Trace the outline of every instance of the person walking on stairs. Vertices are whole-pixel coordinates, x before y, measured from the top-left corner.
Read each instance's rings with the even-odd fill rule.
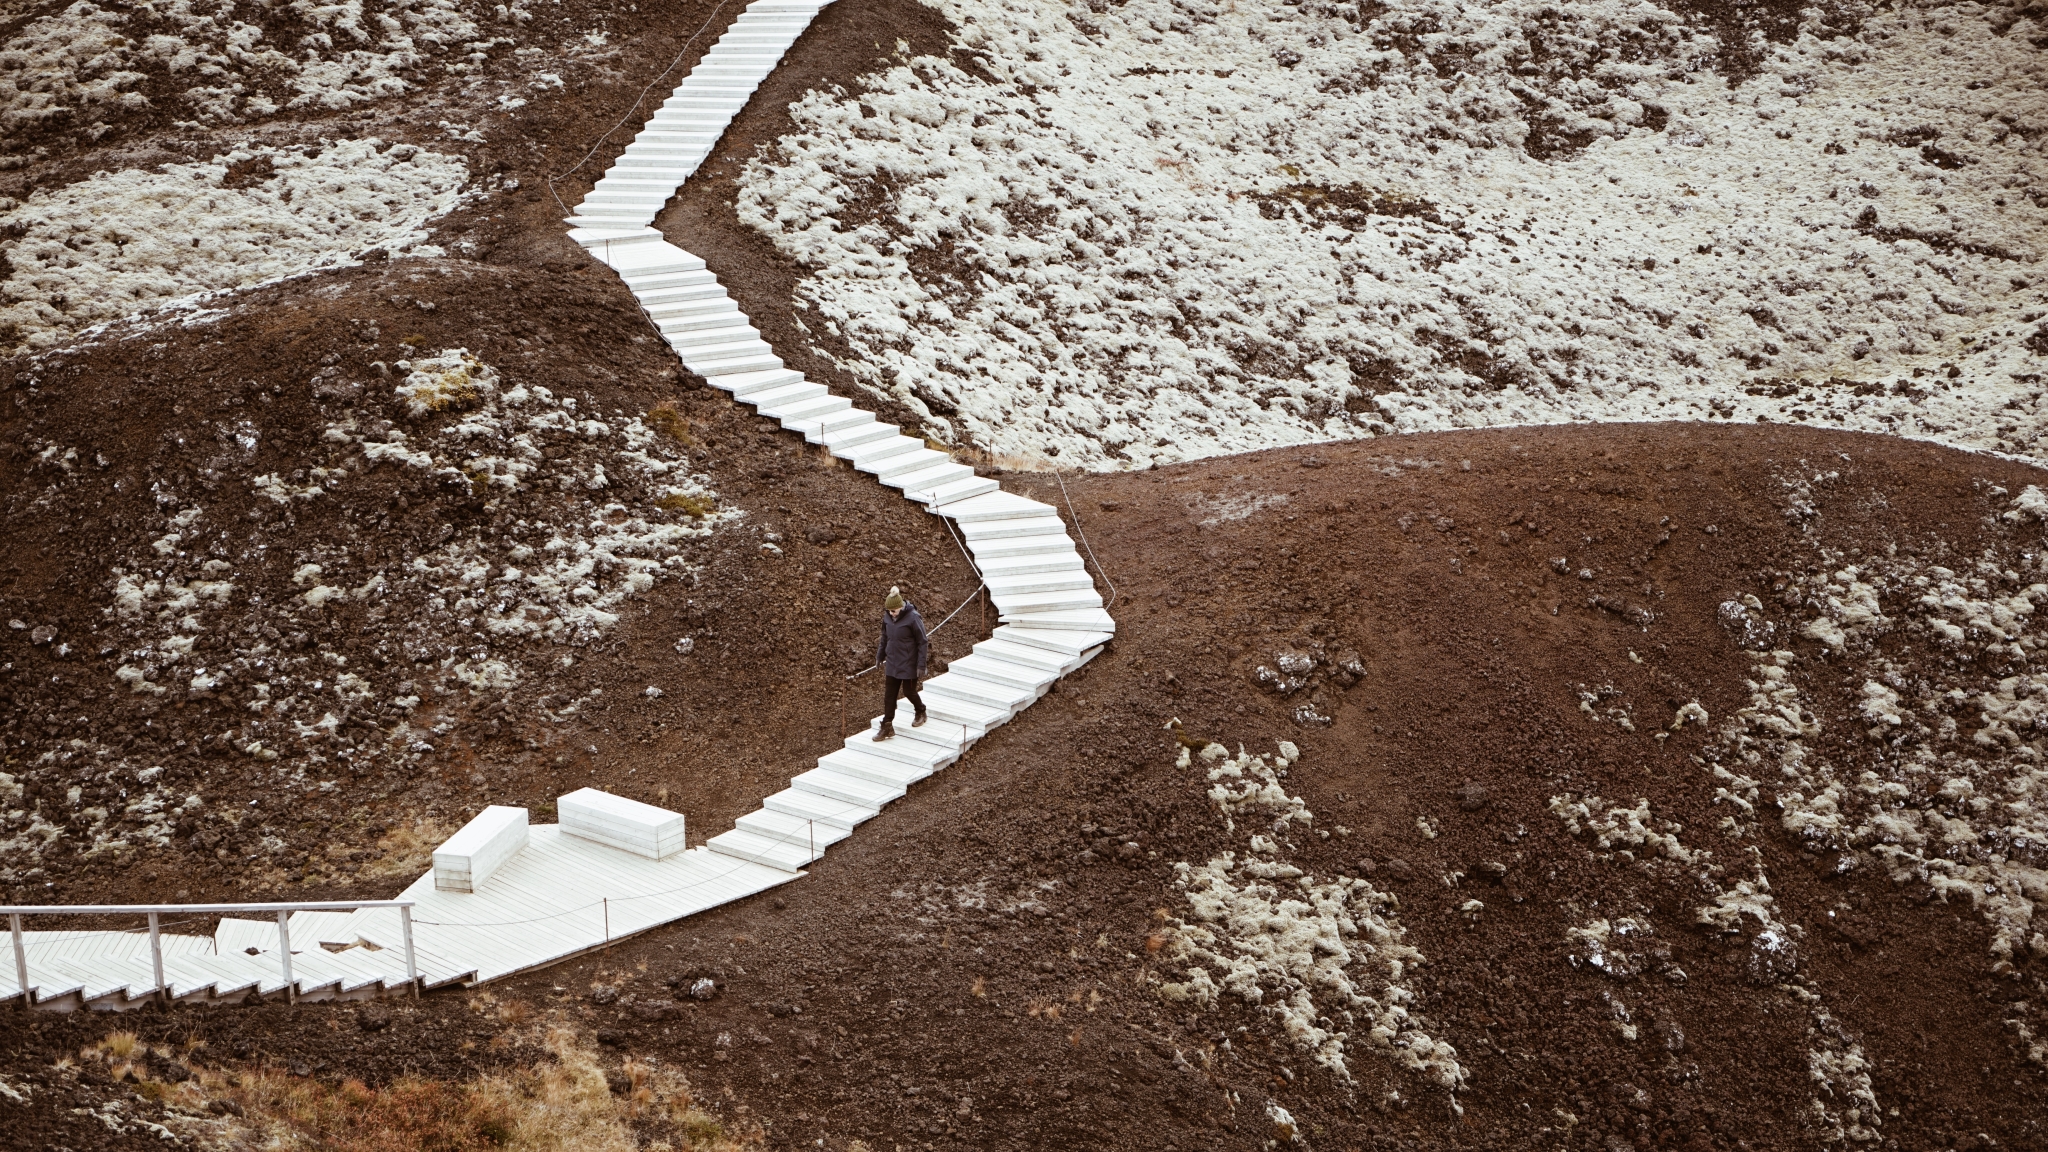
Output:
[[[886,598],[876,661],[884,670],[884,707],[879,728],[872,739],[878,742],[895,737],[893,724],[899,695],[908,699],[914,708],[913,728],[926,723],[927,711],[918,692],[918,683],[924,672],[929,652],[928,635],[917,609],[903,598],[898,587],[892,586]]]

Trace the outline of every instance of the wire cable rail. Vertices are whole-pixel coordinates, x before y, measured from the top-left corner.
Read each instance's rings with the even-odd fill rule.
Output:
[[[555,188],[556,183],[572,175],[586,164],[620,127],[639,111],[648,93],[672,72],[729,0],[720,0],[707,18],[690,37],[665,69],[641,90],[633,104],[619,119],[597,138],[579,161],[566,171],[546,176],[545,181],[550,195],[565,215],[573,214],[560,197]]]
[[[1058,469],[1054,469],[1054,473],[1075,528],[1083,546],[1088,551],[1089,559],[1095,563],[1096,569],[1110,589],[1111,595],[1109,600],[1104,606],[1105,612],[1114,605],[1117,597],[1117,589],[1106,570],[1095,556],[1087,539],[1079,517],[1067,492],[1062,473]]]
[[[288,997],[295,1001],[297,994],[291,959],[289,916],[296,911],[356,911],[368,908],[395,908],[399,911],[408,984],[418,995],[419,979],[413,936],[412,900],[383,900],[135,905],[0,905],[0,912],[8,916],[17,983],[25,1003],[33,1003],[33,993],[28,978],[28,954],[21,921],[24,915],[147,915],[153,979],[152,996],[160,1001],[169,1000],[169,987],[165,975],[161,936],[164,913],[226,914],[241,913],[274,913],[278,924],[281,973]]]

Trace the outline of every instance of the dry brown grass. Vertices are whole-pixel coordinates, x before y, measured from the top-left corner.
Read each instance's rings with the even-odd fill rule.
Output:
[[[296,1078],[275,1070],[241,1072],[229,1082],[213,1085],[215,1097],[234,1101],[267,1139],[267,1147],[317,1149],[340,1152],[467,1152],[501,1148],[511,1143],[518,1116],[505,1102],[472,1087],[419,1077],[406,1077],[376,1089],[352,1079],[336,1084],[309,1078]]]
[[[416,875],[430,868],[433,849],[453,833],[454,828],[427,818],[419,818],[407,823],[398,824],[378,840],[376,847],[383,853],[381,857],[363,865],[362,876],[380,876]]]
[[[674,493],[660,499],[657,503],[660,508],[675,511],[681,511],[690,516],[700,518],[710,515],[717,510],[716,499],[680,493]]]
[[[669,403],[664,402],[651,408],[644,419],[647,425],[685,447],[696,447],[698,443],[691,433],[687,419]]]
[[[967,464],[978,469],[997,467],[1012,471],[1039,472],[1053,471],[1054,465],[1048,458],[1008,452],[991,451],[972,444],[946,446],[940,449],[951,453],[957,462]]]
[[[622,1152],[759,1152],[765,1134],[756,1126],[735,1129],[698,1106],[687,1082],[678,1071],[630,1060],[608,1075],[596,1050],[572,1027],[538,1025],[512,1037],[511,1046],[532,1045],[531,1065],[464,1083],[411,1076],[375,1088],[353,1079],[335,1083],[262,1066],[235,1070],[191,1067],[192,1079],[174,1086],[140,1081],[137,1087],[197,1114],[217,1100],[234,1104],[237,1115],[203,1122],[231,1146],[313,1152]],[[147,1052],[131,1033],[114,1033],[80,1055],[114,1064],[119,1076]],[[501,1003],[481,993],[470,1007],[519,1025],[530,1009],[519,1001]]]

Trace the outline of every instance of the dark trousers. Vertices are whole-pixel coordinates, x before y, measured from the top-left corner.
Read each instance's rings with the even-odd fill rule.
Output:
[[[893,725],[899,695],[907,699],[913,706],[916,715],[922,717],[925,713],[926,709],[917,690],[918,680],[914,678],[904,680],[885,674],[885,700],[882,718],[883,725]]]

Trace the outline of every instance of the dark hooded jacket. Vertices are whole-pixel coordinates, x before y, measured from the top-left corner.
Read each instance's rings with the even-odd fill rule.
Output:
[[[876,661],[884,667],[885,674],[900,680],[921,679],[930,649],[924,624],[914,605],[907,601],[893,621],[885,610],[882,615],[882,626]]]

